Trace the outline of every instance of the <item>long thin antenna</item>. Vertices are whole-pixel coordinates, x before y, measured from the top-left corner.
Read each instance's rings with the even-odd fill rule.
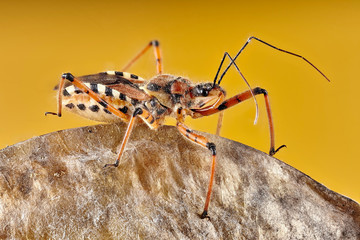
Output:
[[[255,103],[256,107],[256,113],[255,117],[254,124],[256,124],[258,119],[259,113],[258,108],[258,104],[255,96],[253,93],[252,88],[242,73],[237,65],[234,61],[234,59],[230,56],[228,52],[225,52],[222,59],[219,67],[215,77],[214,79],[214,83],[213,85],[217,84],[216,83],[217,78],[222,66],[224,61],[226,57],[227,56],[231,61],[232,62],[228,65],[231,66],[231,64],[234,64],[235,67],[238,72],[248,87],[249,88]],[[219,82],[218,85],[220,82],[219,80]]]
[[[224,62],[226,55],[226,53],[224,53],[224,54],[221,61],[216,74],[214,78],[213,85],[214,86],[215,86],[218,76]],[[227,69],[231,66],[232,62],[228,65]],[[224,74],[223,72],[222,77]],[[220,83],[219,81],[218,85]]]
[[[239,51],[234,58],[234,61],[230,63],[221,75],[219,79],[218,84],[219,84],[230,67],[236,60],[237,58],[245,48],[250,42],[253,38],[254,39],[270,47],[282,52],[295,56],[301,58],[309,64],[321,74],[326,80],[330,82],[329,78],[314,65],[308,60],[304,57],[300,55],[285,50],[274,46],[260,39],[253,36],[251,36]],[[217,78],[218,74],[218,72],[216,76]]]

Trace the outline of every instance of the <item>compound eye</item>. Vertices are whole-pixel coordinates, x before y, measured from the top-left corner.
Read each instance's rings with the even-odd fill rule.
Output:
[[[208,96],[209,92],[207,89],[201,89],[201,95],[205,97]]]
[[[202,85],[200,85],[196,86],[193,90],[192,89],[194,96],[198,96],[207,97],[209,94],[210,90],[206,88],[206,87]]]

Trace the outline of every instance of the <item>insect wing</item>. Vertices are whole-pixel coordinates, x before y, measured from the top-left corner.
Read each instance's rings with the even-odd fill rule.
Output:
[[[141,84],[135,83],[135,81],[140,81],[144,82],[145,80],[133,74],[127,73],[125,72],[109,71],[91,75],[86,75],[78,77],[78,79],[85,83],[90,83],[91,88],[94,92],[107,95],[106,96],[118,98],[134,105],[136,104],[136,102],[149,100],[150,96],[141,89],[140,88]]]
[[[90,83],[108,85],[112,85],[116,84],[120,82],[124,82],[129,81],[130,83],[137,84],[142,84],[146,81],[144,79],[134,74],[129,73],[125,72],[111,71],[105,71],[107,72],[103,72],[95,74],[80,76],[77,78],[81,81],[85,83]],[[71,85],[70,81],[65,83],[65,88]],[[54,89],[54,90],[58,90],[58,85],[56,85]]]
[[[145,80],[137,75],[125,72],[113,71],[105,71],[107,72],[103,72],[96,74],[89,75],[85,75],[77,78],[82,81],[85,82],[96,83],[106,85],[115,84],[122,81],[129,81],[132,83],[137,84],[141,84],[145,82]]]

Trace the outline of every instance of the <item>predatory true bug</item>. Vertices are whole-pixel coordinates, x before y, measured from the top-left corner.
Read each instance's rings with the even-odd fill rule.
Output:
[[[276,47],[256,37],[250,37],[237,54],[233,58],[225,51],[213,82],[195,84],[186,78],[162,73],[162,59],[158,41],[152,41],[139,53],[120,71],[108,71],[95,74],[76,77],[69,73],[63,73],[58,89],[58,113],[50,112],[44,113],[61,116],[63,104],[69,110],[84,117],[101,122],[113,122],[124,121],[128,123],[116,161],[112,164],[106,164],[105,167],[117,167],[133,128],[135,119],[140,118],[152,129],[156,129],[162,125],[166,115],[175,118],[177,122],[176,126],[181,134],[190,140],[210,150],[212,157],[211,172],[204,209],[200,217],[207,218],[215,170],[216,152],[216,145],[200,135],[194,132],[184,124],[185,117],[199,118],[220,112],[217,134],[221,128],[222,111],[252,97],[258,110],[255,95],[264,94],[270,130],[270,149],[269,154],[273,155],[285,145],[275,148],[273,123],[267,91],[259,87],[251,88],[236,64],[235,61],[251,40],[256,40],[274,49],[303,59],[320,73],[324,77],[329,80],[321,71],[305,58],[299,55]],[[129,67],[151,47],[154,47],[157,71],[157,75],[149,80],[145,80],[136,75],[125,72]],[[219,86],[221,81],[232,64],[248,86],[248,90],[225,100],[225,91]],[[220,76],[223,64],[227,56],[231,60]]]

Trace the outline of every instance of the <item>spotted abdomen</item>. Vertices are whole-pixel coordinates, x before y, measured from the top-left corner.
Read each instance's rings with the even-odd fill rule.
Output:
[[[92,99],[89,95],[84,93],[79,89],[72,85],[67,87],[63,90],[62,97],[62,103],[65,108],[70,111],[81,116],[95,121],[104,122],[119,122],[122,120],[116,116],[106,109],[96,101]],[[138,101],[130,98],[116,90],[101,84],[83,83],[88,87],[94,92],[100,95],[100,97],[104,98],[107,102],[120,111],[130,116],[134,110],[134,105],[138,104]]]

